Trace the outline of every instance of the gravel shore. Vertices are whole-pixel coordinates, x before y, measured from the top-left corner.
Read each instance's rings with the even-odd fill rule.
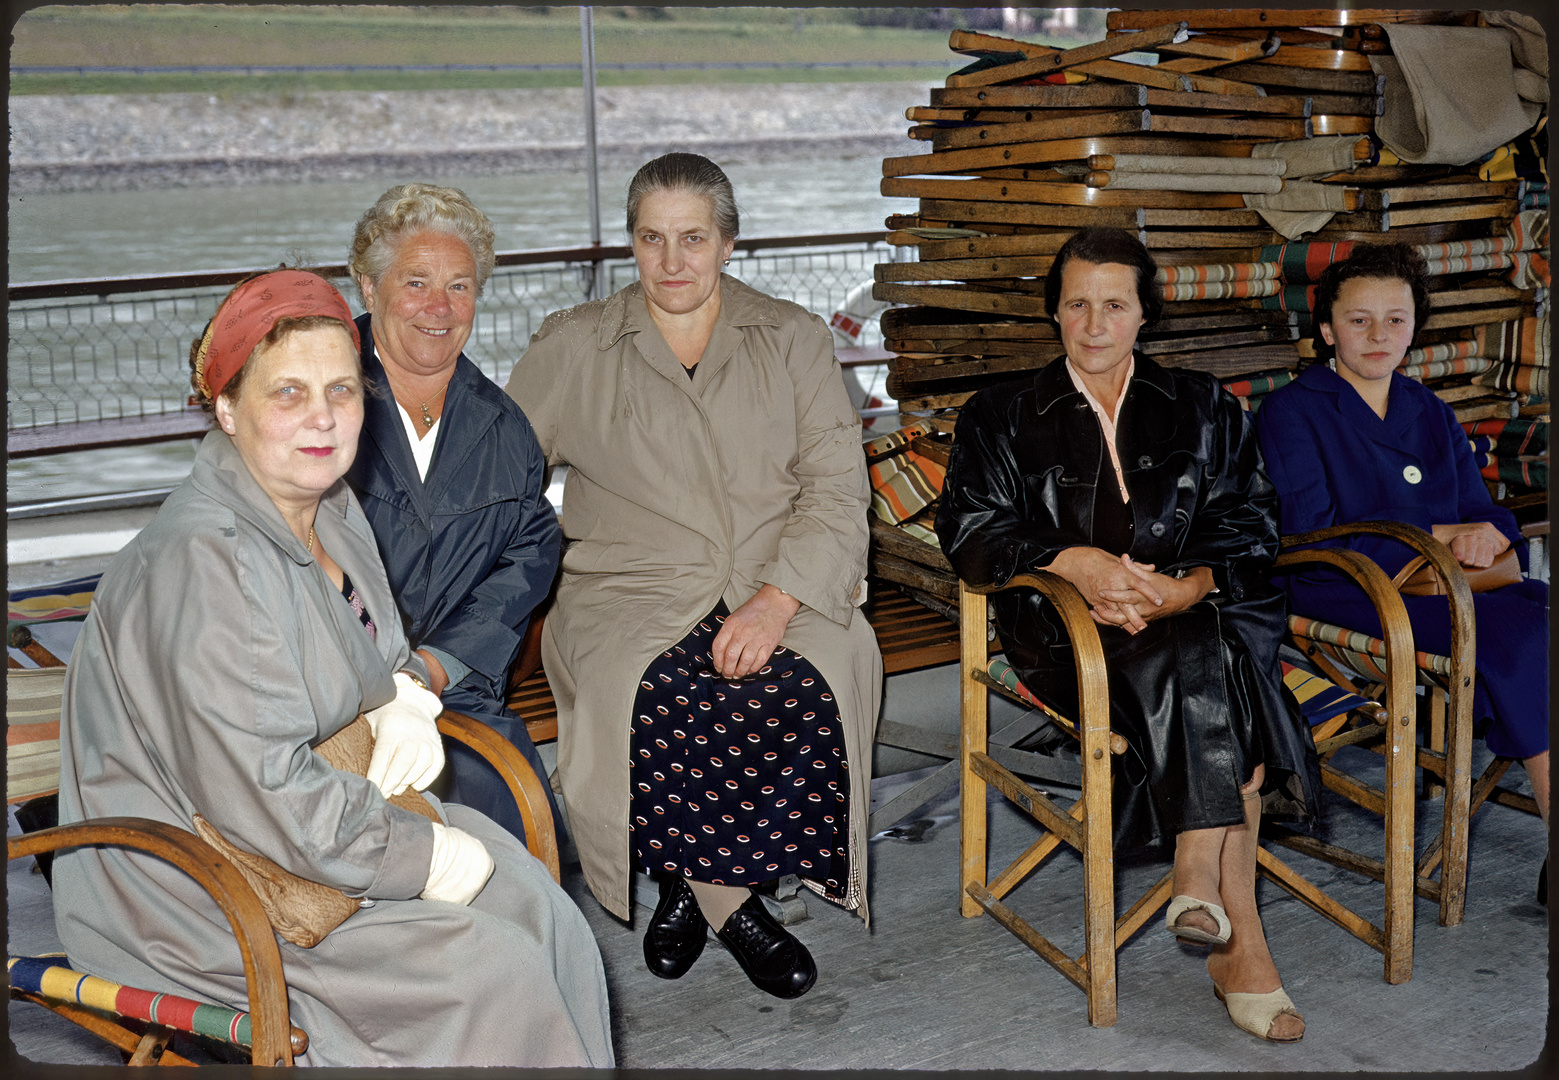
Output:
[[[10,187],[13,194],[49,191],[360,178],[414,169],[423,174],[496,174],[585,165],[584,95],[581,89],[273,93],[221,97],[198,94],[17,96],[10,98]],[[905,136],[904,108],[926,101],[927,82],[611,87],[596,91],[598,153],[603,162],[634,160],[669,150],[695,150],[724,160],[755,160],[782,154],[885,156],[919,151]]]

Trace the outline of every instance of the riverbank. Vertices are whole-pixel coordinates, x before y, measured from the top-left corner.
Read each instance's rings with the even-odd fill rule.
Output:
[[[569,89],[365,92],[343,91],[222,97],[201,94],[24,96],[10,98],[10,194],[358,179],[414,173],[420,176],[489,175],[584,167],[586,160],[584,91]],[[927,82],[607,87],[596,90],[598,154],[604,166],[671,150],[693,150],[732,164],[795,157],[883,156],[913,152],[902,110],[925,96]]]

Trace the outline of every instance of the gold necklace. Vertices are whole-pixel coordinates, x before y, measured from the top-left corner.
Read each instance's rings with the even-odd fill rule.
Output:
[[[306,543],[306,549],[307,553],[312,554],[312,550],[315,542],[315,531],[313,526],[311,525],[308,531]]]
[[[447,391],[447,382],[444,387],[433,397],[424,402],[420,406],[420,410],[422,414],[422,420],[426,428],[430,430],[435,422],[429,410],[429,404],[437,400]]]

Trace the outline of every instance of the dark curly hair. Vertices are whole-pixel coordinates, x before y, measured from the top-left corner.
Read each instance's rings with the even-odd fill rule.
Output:
[[[1413,247],[1401,243],[1355,245],[1348,258],[1331,264],[1321,274],[1316,286],[1311,312],[1312,337],[1318,359],[1329,360],[1335,356],[1334,347],[1326,343],[1321,333],[1321,324],[1331,324],[1333,308],[1342,285],[1347,281],[1359,278],[1397,280],[1409,285],[1414,308],[1414,341],[1429,316],[1431,305],[1425,260]]]
[[[1143,243],[1130,233],[1122,229],[1109,227],[1089,227],[1079,231],[1067,240],[1056,255],[1047,275],[1045,283],[1046,308],[1051,319],[1055,321],[1061,293],[1063,268],[1070,260],[1075,259],[1094,264],[1123,264],[1136,271],[1136,291],[1146,325],[1151,327],[1162,313],[1162,292],[1154,281],[1158,267]]]

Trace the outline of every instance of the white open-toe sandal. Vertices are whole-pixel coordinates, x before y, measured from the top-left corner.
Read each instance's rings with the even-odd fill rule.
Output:
[[[1282,988],[1266,993],[1225,993],[1215,982],[1214,989],[1217,997],[1225,1006],[1232,1021],[1240,1028],[1267,1041],[1284,1042],[1298,1041],[1303,1035],[1284,1038],[1273,1037],[1270,1033],[1272,1025],[1281,1014],[1288,1013],[1302,1020],[1301,1016]]]
[[[1219,945],[1227,944],[1232,928],[1223,908],[1214,903],[1197,899],[1188,895],[1176,895],[1171,899],[1166,912],[1166,930],[1184,941],[1198,944]],[[1204,910],[1215,920],[1217,930],[1216,935],[1196,927],[1179,925],[1179,918],[1189,911]]]

